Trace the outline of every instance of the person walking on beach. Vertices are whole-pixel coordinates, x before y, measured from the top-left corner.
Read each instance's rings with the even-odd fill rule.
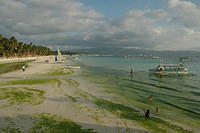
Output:
[[[145,112],[145,116],[146,120],[150,118],[150,109],[147,109]]]
[[[24,73],[25,69],[25,65],[22,66],[22,70]]]

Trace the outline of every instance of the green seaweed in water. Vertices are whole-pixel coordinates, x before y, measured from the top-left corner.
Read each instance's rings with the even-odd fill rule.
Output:
[[[167,133],[169,129],[170,130],[173,130],[178,133],[192,133],[192,131],[190,131],[186,130],[179,126],[172,124],[161,119],[160,118],[152,117],[148,120],[145,119],[143,114],[142,114],[136,110],[130,107],[120,104],[112,102],[107,100],[101,99],[99,99],[99,98],[95,100],[95,104],[100,107],[118,115],[122,118],[128,119],[137,122],[141,125],[150,130],[154,132],[158,132]]]

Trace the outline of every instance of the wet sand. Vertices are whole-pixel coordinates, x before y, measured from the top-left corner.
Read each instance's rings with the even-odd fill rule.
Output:
[[[79,74],[79,70],[71,70],[67,69],[66,64],[58,64],[50,63],[43,61],[35,61],[30,63],[30,67],[23,72],[20,70],[0,75],[1,79],[0,80],[1,87],[0,87],[2,94],[8,95],[8,97],[1,96],[0,103],[0,131],[6,131],[2,129],[8,128],[8,127],[14,130],[19,130],[22,132],[29,132],[31,128],[33,128],[35,123],[33,121],[34,117],[38,114],[49,114],[58,116],[64,119],[69,119],[78,124],[82,126],[86,129],[94,129],[94,131],[101,132],[113,133],[120,132],[134,132],[138,133],[145,132],[151,132],[134,122],[120,117],[115,114],[108,111],[102,108],[100,108],[94,103],[94,99],[98,97],[107,97],[99,92],[104,88],[100,88],[78,76]],[[16,92],[28,94],[23,97],[14,94],[18,93]],[[108,94],[109,97],[113,95]],[[13,91],[16,93],[11,93]]]

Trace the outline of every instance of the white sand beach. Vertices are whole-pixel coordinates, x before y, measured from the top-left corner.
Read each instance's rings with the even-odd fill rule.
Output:
[[[37,114],[48,113],[58,116],[64,119],[69,119],[87,129],[89,128],[101,133],[112,133],[133,132],[135,133],[150,132],[146,129],[135,123],[126,119],[121,118],[114,114],[104,109],[100,108],[94,104],[94,97],[106,97],[98,91],[104,88],[99,88],[93,84],[86,81],[80,77],[70,77],[74,74],[78,75],[78,71],[67,70],[66,64],[56,64],[45,62],[44,60],[40,61],[35,61],[30,63],[28,68],[23,72],[19,70],[0,75],[0,81],[1,85],[0,89],[5,88],[12,90],[23,90],[23,88],[27,90],[42,91],[44,95],[40,98],[36,96],[37,97],[31,98],[27,97],[23,100],[14,100],[15,97],[5,98],[0,101],[0,129],[4,129],[9,126],[9,128],[19,128],[20,131],[24,132],[28,132],[35,125],[31,118]],[[62,73],[58,72],[58,70],[62,70]],[[15,124],[11,125],[10,122]]]

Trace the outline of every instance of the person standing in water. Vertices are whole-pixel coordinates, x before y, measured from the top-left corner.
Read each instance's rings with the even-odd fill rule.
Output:
[[[145,116],[146,120],[150,118],[150,109],[147,109],[145,112]]]
[[[148,103],[152,103],[152,99],[153,99],[152,95],[150,95],[147,100]]]
[[[22,67],[23,73],[25,70],[25,65],[23,65]]]
[[[131,77],[131,81],[133,78],[133,72],[131,67],[131,73],[130,71]]]
[[[156,114],[159,115],[159,109],[160,108],[156,107]]]

